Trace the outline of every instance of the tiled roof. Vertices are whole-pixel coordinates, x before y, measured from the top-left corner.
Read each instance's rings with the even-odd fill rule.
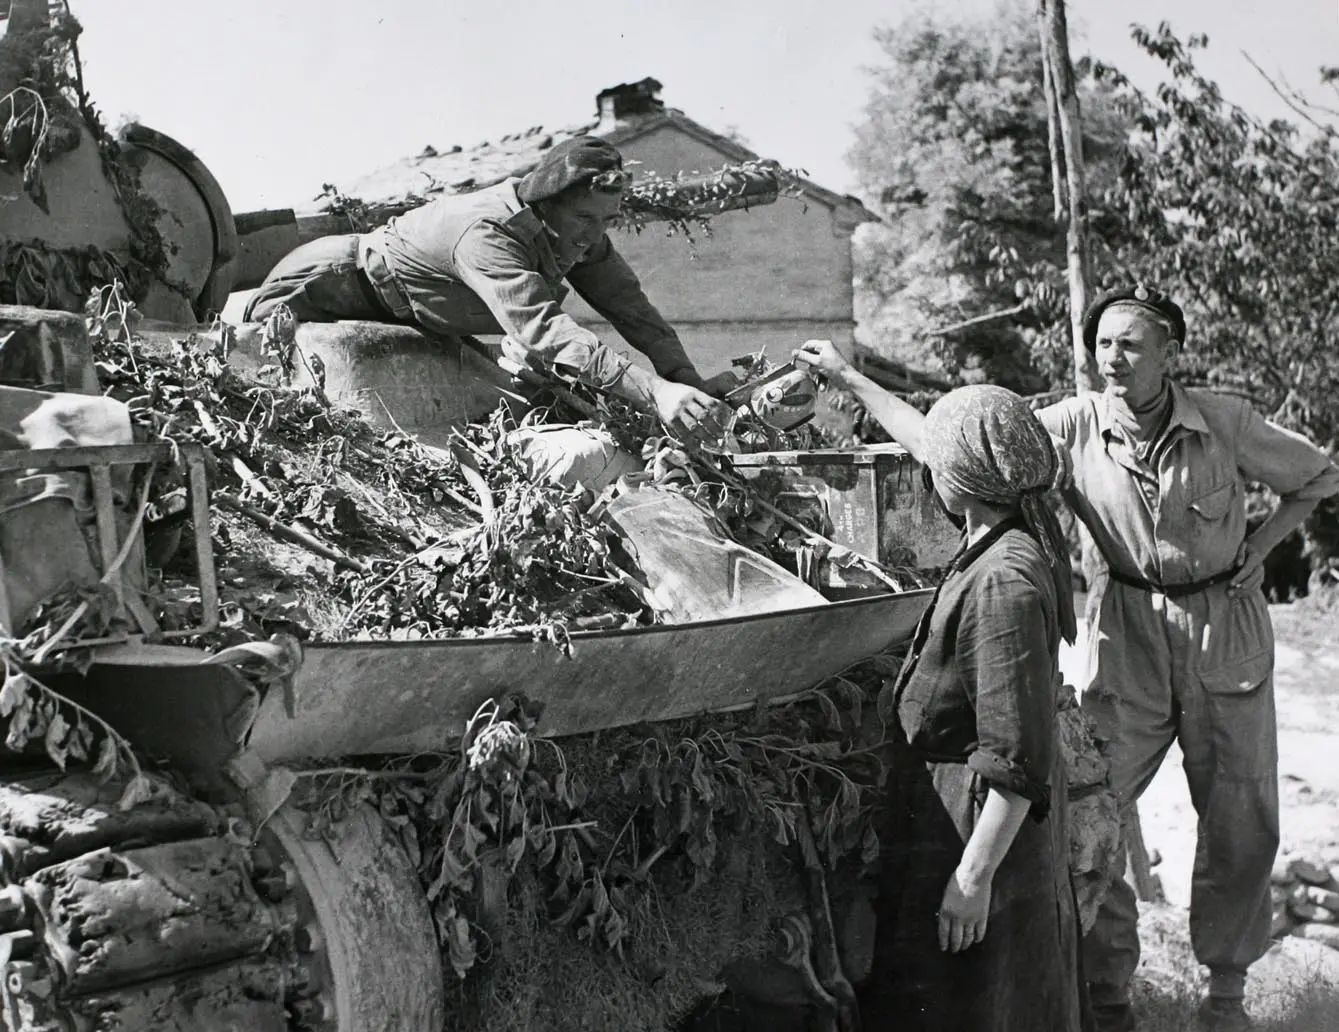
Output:
[[[510,176],[521,176],[537,165],[546,149],[567,139],[584,134],[599,135],[617,146],[668,124],[721,152],[731,162],[758,160],[759,156],[734,140],[710,130],[675,109],[665,108],[603,128],[598,119],[551,130],[538,126],[469,148],[454,147],[441,153],[429,145],[418,155],[398,161],[349,184],[336,184],[345,195],[373,204],[400,202],[417,197],[427,201],[443,194],[463,193],[493,185]],[[800,181],[805,197],[835,209],[843,209],[857,222],[877,219],[857,198],[832,192],[810,181]],[[307,207],[313,210],[318,204],[313,200]],[[668,174],[674,170],[654,170]]]
[[[466,149],[456,146],[440,152],[430,146],[417,155],[400,160],[348,184],[337,184],[343,193],[371,204],[392,203],[417,195],[428,199],[443,194],[462,193],[492,185],[510,176],[523,175],[538,164],[545,150],[566,139],[591,132],[597,124],[593,122],[549,130],[538,126]]]

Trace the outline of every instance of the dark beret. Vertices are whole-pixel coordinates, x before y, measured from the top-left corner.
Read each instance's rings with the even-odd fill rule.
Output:
[[[523,178],[517,189],[520,200],[527,204],[553,197],[569,187],[588,182],[601,174],[623,170],[623,160],[618,150],[604,140],[588,136],[581,136],[564,141],[548,150],[538,166]]]
[[[1115,289],[1103,294],[1091,303],[1085,314],[1083,322],[1083,343],[1090,352],[1095,350],[1098,323],[1103,312],[1113,304],[1124,303],[1144,308],[1170,323],[1175,338],[1184,344],[1186,331],[1185,317],[1181,308],[1167,296],[1156,290],[1142,285],[1137,285]]]

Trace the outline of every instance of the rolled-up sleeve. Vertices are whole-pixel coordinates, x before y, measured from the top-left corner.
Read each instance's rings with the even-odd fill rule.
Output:
[[[968,766],[990,785],[1016,793],[1031,802],[1031,814],[1037,821],[1048,815],[1050,804],[1050,772],[1055,746],[1054,674],[1041,591],[1018,572],[1001,569],[986,572],[969,600],[965,601],[957,641],[958,666],[976,712],[977,746],[968,758]]]
[[[606,236],[597,250],[595,257],[572,268],[566,279],[580,296],[616,330],[630,345],[650,359],[657,374],[663,378],[676,381],[685,373],[694,374],[695,370],[677,335],[647,297],[637,276]]]
[[[629,363],[601,342],[598,337],[563,312],[554,291],[534,267],[523,246],[514,237],[487,220],[482,220],[463,233],[453,253],[456,276],[483,301],[504,332],[525,350],[529,359],[540,368],[549,368],[561,376],[579,379],[600,387],[611,387],[624,375]],[[426,315],[432,316],[430,304]]]
[[[1339,468],[1326,453],[1301,435],[1285,429],[1264,419],[1248,404],[1243,401],[1236,442],[1236,457],[1238,468],[1247,479],[1263,483],[1278,494],[1281,499],[1302,501],[1321,500],[1339,494]]]

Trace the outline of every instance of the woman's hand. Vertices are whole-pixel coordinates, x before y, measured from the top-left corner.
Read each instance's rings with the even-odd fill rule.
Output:
[[[793,359],[797,366],[814,370],[827,376],[834,384],[841,385],[844,379],[845,374],[851,367],[830,340],[808,340],[793,353]]]
[[[938,934],[940,950],[947,952],[958,953],[982,941],[986,933],[991,895],[990,881],[979,883],[967,878],[959,867],[954,873],[945,889],[938,917]]]

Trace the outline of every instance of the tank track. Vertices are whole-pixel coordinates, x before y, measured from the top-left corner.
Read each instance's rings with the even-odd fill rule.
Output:
[[[250,827],[240,818],[176,792],[166,792],[124,813],[116,806],[123,784],[101,784],[87,772],[65,773],[53,768],[0,782],[0,990],[0,1025],[9,1032],[335,1032],[336,1024],[322,934],[292,863],[272,836],[253,846]]]

